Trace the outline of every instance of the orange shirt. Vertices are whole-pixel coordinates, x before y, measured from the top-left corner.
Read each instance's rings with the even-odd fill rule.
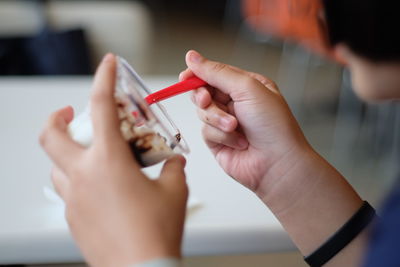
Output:
[[[281,38],[295,41],[317,53],[321,54],[338,61],[342,61],[334,53],[328,43],[326,28],[323,22],[323,7],[320,0],[242,0],[242,6],[246,22],[258,31]]]

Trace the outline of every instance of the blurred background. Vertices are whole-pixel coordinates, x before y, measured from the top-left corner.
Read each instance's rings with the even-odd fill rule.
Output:
[[[41,1],[1,0],[0,5],[0,79],[18,76],[73,75],[90,75],[105,52],[113,52],[127,59],[141,75],[172,75],[176,77],[185,68],[184,55],[190,49],[195,49],[212,59],[234,65],[247,70],[260,73],[276,81],[312,145],[349,179],[363,197],[376,204],[380,203],[383,193],[387,191],[396,172],[399,153],[399,137],[400,114],[397,107],[390,103],[378,106],[368,105],[358,100],[351,90],[350,77],[346,70],[330,56],[322,56],[318,38],[308,40],[306,48],[295,43],[289,29],[283,30],[275,24],[277,19],[287,27],[291,27],[289,19],[285,20],[270,11],[281,10],[280,0],[205,0],[201,1],[167,0],[106,1],[94,0],[55,0]],[[230,266],[263,266],[262,262],[278,262],[280,266],[303,266],[300,256],[296,252],[278,255],[259,255],[186,259],[188,266],[221,266],[223,261]],[[316,11],[312,5],[293,8],[303,16]]]

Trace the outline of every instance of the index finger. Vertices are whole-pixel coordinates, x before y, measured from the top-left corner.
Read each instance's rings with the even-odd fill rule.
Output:
[[[115,80],[116,72],[116,60],[115,56],[111,54],[107,54],[102,61],[96,72],[93,85],[91,100],[91,115],[94,133],[94,142],[99,139],[108,139],[109,137],[113,138],[121,135],[119,128],[119,122],[117,113],[117,109],[114,97]]]
[[[192,100],[196,100],[197,101],[193,101],[202,108],[204,108],[208,106],[211,102],[211,98],[225,105],[226,104],[231,100],[230,96],[215,88],[208,86],[205,87],[201,87],[196,90],[193,91],[192,96]],[[187,68],[186,70],[182,71],[179,75],[179,80],[182,81],[194,76],[194,75],[191,69]]]
[[[217,88],[231,97],[233,101],[239,101],[246,97],[249,93],[253,94],[263,89],[264,93],[271,93],[271,90],[265,90],[265,85],[258,78],[243,71],[222,63],[209,60],[205,58],[195,51],[191,50],[186,54],[186,63],[195,75],[204,80],[212,86]]]

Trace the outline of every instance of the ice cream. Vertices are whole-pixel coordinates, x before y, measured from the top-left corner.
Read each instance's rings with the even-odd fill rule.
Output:
[[[118,101],[118,113],[120,121],[120,128],[124,137],[128,142],[133,153],[137,161],[144,167],[156,164],[173,154],[173,147],[168,146],[165,138],[147,126],[148,125],[152,125],[157,123],[145,115],[147,120],[143,121],[135,112],[127,112],[127,105],[122,101]],[[143,109],[141,114],[146,114]]]
[[[117,100],[118,106],[118,114],[120,121],[120,129],[123,136],[128,143],[134,156],[141,166],[145,167],[153,165],[167,158],[173,154],[173,145],[169,146],[165,137],[156,132],[148,126],[157,123],[151,120],[149,121],[144,120],[134,112],[128,113],[127,110],[127,106],[123,101]],[[68,127],[69,134],[73,140],[85,147],[90,146],[93,138],[93,129],[91,121],[89,107],[84,112],[75,118]],[[180,140],[180,136],[178,133],[175,137],[178,143]]]
[[[177,152],[183,152],[187,153],[189,151],[178,130],[161,105],[156,104],[150,107],[144,99],[144,96],[148,95],[149,91],[132,67],[122,58],[118,57],[117,71],[116,75],[115,98],[120,124],[120,129],[124,138],[128,143],[135,158],[144,167],[151,166],[167,158]],[[74,119],[67,128],[73,140],[86,147],[90,146],[93,136],[93,129],[90,117],[90,106],[85,111]]]

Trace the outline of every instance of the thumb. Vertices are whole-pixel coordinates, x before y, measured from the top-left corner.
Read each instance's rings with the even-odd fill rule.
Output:
[[[220,90],[224,93],[228,95],[234,100],[241,100],[236,96],[239,96],[246,92],[250,91],[254,88],[259,87],[259,82],[255,79],[236,69],[228,65],[222,63],[209,60],[205,58],[197,52],[193,50],[189,50],[186,55],[186,63],[189,69],[197,76],[205,81],[210,85]]]
[[[188,187],[186,185],[186,184],[184,168],[186,164],[186,159],[181,155],[174,155],[174,156],[168,159],[165,163],[161,171],[159,181],[165,185],[166,186],[174,190]]]

